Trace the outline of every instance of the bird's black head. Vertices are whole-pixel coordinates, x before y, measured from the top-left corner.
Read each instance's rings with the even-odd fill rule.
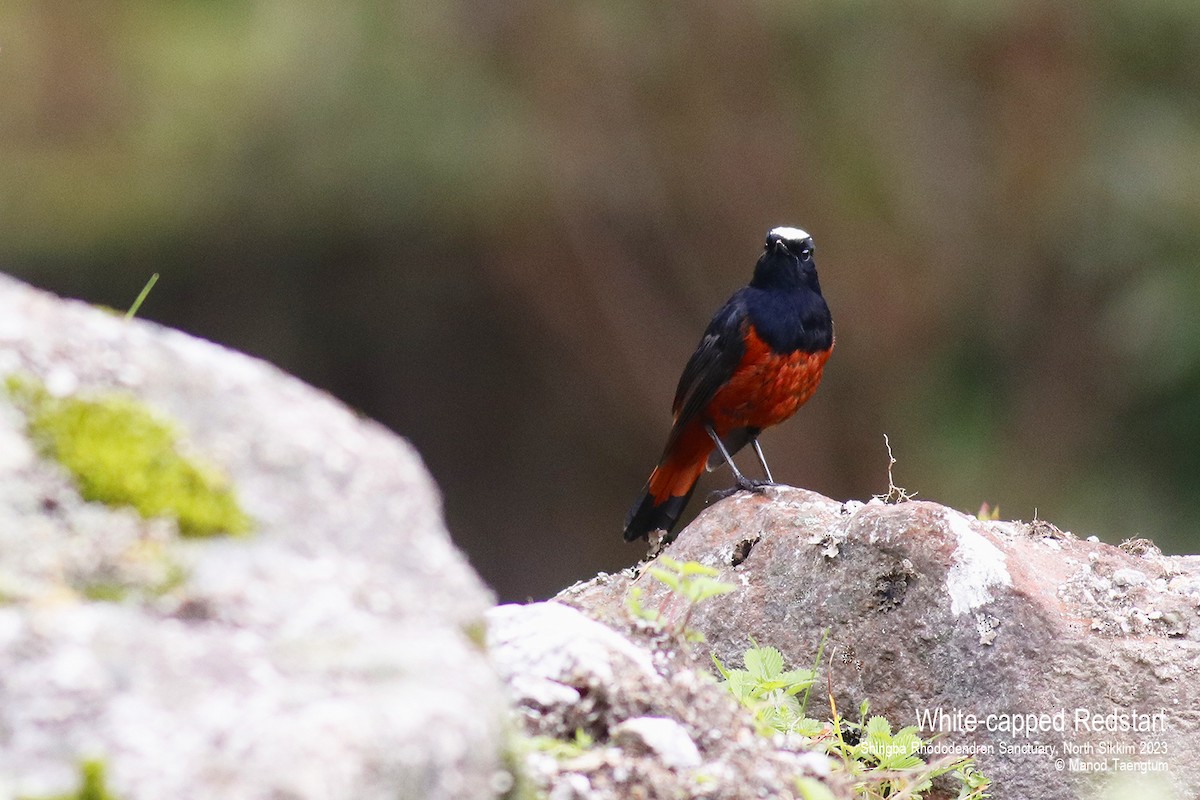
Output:
[[[764,252],[757,262],[751,286],[763,289],[793,289],[803,287],[820,292],[813,254],[815,249],[812,237],[801,229],[790,227],[776,227],[769,231],[766,238]]]

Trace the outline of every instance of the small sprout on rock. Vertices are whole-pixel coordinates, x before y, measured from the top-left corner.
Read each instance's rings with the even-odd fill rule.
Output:
[[[932,788],[934,780],[945,775],[954,775],[958,781],[958,800],[984,800],[990,780],[975,770],[973,758],[948,756],[928,764],[921,756],[931,741],[920,738],[917,726],[907,726],[893,733],[890,722],[881,716],[866,717],[868,707],[865,702],[860,710],[865,721],[853,722],[838,717],[835,704],[830,703],[834,713],[833,728],[836,735],[828,741],[830,755],[841,758],[846,770],[855,780],[856,796],[868,798],[921,797]]]
[[[782,654],[774,647],[760,647],[752,640],[753,646],[745,651],[743,657],[744,669],[728,668],[713,653],[712,658],[731,694],[754,714],[760,733],[767,735],[776,732],[787,734],[795,733],[812,738],[818,735],[824,727],[819,721],[805,716],[808,691],[816,680],[816,672],[812,669],[785,670]],[[803,699],[795,696],[804,691]]]
[[[882,716],[869,716],[870,704],[865,699],[860,705],[858,723],[841,717],[830,686],[830,721],[823,722],[805,715],[808,694],[816,679],[816,665],[821,663],[825,641],[821,643],[813,669],[784,670],[783,655],[774,647],[761,647],[751,639],[753,646],[744,653],[744,669],[726,668],[714,654],[713,659],[730,693],[752,712],[761,735],[798,734],[807,738],[812,746],[840,762],[839,779],[850,783],[854,796],[874,800],[886,798],[921,798],[938,776],[953,775],[959,780],[959,800],[984,800],[990,781],[974,769],[972,758],[948,757],[929,764],[920,755],[930,742],[922,739],[916,726],[907,726],[893,733],[891,724]],[[807,800],[825,800],[834,796],[826,784],[813,778],[796,778],[797,792]]]
[[[118,800],[117,796],[110,792],[106,786],[104,762],[90,758],[80,763],[80,787],[76,790],[66,794],[36,798],[25,796],[17,800]]]
[[[134,317],[149,294],[151,290],[159,278],[159,273],[153,273],[133,303],[124,316],[124,319],[128,320]]]
[[[1059,540],[1069,539],[1071,535],[1061,530],[1052,523],[1039,519],[1035,517],[1026,527],[1026,534],[1032,537]]]
[[[960,789],[959,798],[977,798],[981,800],[990,796],[986,791],[991,785],[991,780],[984,774],[976,769],[969,759],[961,763],[954,769],[952,774],[959,779],[962,785]]]
[[[905,770],[924,764],[923,760],[915,753],[925,744],[918,734],[917,726],[907,726],[893,734],[891,724],[883,716],[871,716],[862,729],[862,736],[859,742],[854,748],[854,756],[865,763],[873,764],[884,770]]]
[[[672,635],[683,640],[692,642],[703,641],[703,634],[688,628],[688,622],[696,606],[706,600],[733,591],[735,586],[715,579],[720,571],[694,561],[680,562],[668,556],[660,556],[657,560],[658,566],[650,567],[648,573],[663,584],[675,595],[687,602],[688,606],[681,620],[669,628]],[[654,630],[663,630],[667,627],[660,612],[643,606],[644,591],[641,587],[631,586],[625,598],[625,604],[632,617],[646,624]]]
[[[641,587],[631,586],[625,598],[625,605],[633,617],[649,624],[656,629],[662,627],[661,614],[654,610],[645,608],[642,604],[643,591]]]
[[[686,601],[688,605],[684,615],[670,632],[677,637],[690,642],[699,642],[704,640],[703,634],[688,627],[691,615],[698,604],[714,597],[734,591],[735,585],[716,580],[719,570],[694,561],[680,562],[668,556],[661,556],[656,560],[660,566],[651,567],[648,572],[655,578],[669,588],[672,593]],[[640,597],[640,593],[634,601]]]
[[[799,795],[802,800],[836,800],[836,797],[831,789],[825,784],[815,778],[807,777],[800,777],[795,780],[795,784]]]
[[[572,740],[563,740],[548,736],[538,736],[530,737],[529,744],[533,749],[546,754],[560,761],[572,760],[581,756],[595,745],[595,739],[581,728],[577,728]]]
[[[990,506],[985,500],[981,505],[979,510],[976,515],[977,520],[984,521],[996,521],[1000,519],[1000,510],[999,506]]]
[[[480,652],[487,652],[487,625],[485,620],[481,618],[464,623],[460,626],[460,630],[474,648]]]
[[[717,569],[692,561],[681,563],[667,556],[662,556],[657,560],[661,567],[651,567],[649,571],[652,575],[675,593],[694,605],[707,599],[733,591],[734,585],[714,580],[719,573]]]

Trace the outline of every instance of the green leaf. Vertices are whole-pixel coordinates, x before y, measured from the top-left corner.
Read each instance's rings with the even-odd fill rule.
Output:
[[[680,577],[675,573],[656,567],[652,567],[647,571],[655,578],[675,592],[680,592],[682,586]]]
[[[869,718],[865,726],[864,731],[865,735],[870,736],[874,735],[877,736],[881,735],[890,740],[891,734],[891,726],[887,719],[878,715],[876,715]]]
[[[755,692],[758,684],[749,673],[743,670],[729,670],[726,681],[727,687],[734,697],[745,704],[756,699]]]
[[[816,719],[802,715],[796,722],[790,732],[795,733],[813,739],[824,733],[826,729],[826,724]]]
[[[698,603],[710,598],[734,591],[735,585],[721,582],[706,576],[699,576],[691,578],[684,578],[683,583],[683,590],[686,598],[693,603]]]
[[[782,653],[773,647],[764,647],[762,648],[752,648],[747,650],[744,656],[744,663],[747,670],[759,680],[771,680],[776,678],[782,673],[783,663]]]
[[[643,591],[640,587],[635,586],[630,588],[626,596],[625,601],[626,607],[634,617],[655,624],[661,623],[661,616],[658,612],[645,608],[642,603]]]
[[[535,736],[528,738],[529,745],[535,750],[545,753],[558,760],[569,760],[577,758],[592,747],[595,743],[594,738],[578,727],[571,741],[563,740],[548,736]]]
[[[823,630],[821,639],[818,645],[811,669],[814,675],[817,675],[823,659],[824,649],[829,637],[830,629],[827,628]],[[805,689],[804,695],[800,700],[802,712],[806,711],[810,693],[811,685]]]
[[[710,657],[716,666],[723,679],[728,680],[730,672],[723,664],[715,653],[711,653]]]
[[[814,778],[808,777],[796,778],[796,785],[797,791],[802,800],[835,800],[835,796],[828,786]]]
[[[778,679],[787,689],[790,694],[795,694],[810,687],[816,681],[816,675],[812,670],[806,669],[798,669],[781,673]]]
[[[915,754],[924,742],[915,734],[916,728],[904,728],[892,737],[885,762],[890,767],[896,769],[906,769],[924,765],[925,761]]]

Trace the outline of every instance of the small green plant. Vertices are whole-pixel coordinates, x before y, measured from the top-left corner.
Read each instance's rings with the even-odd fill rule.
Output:
[[[733,591],[734,585],[715,580],[719,573],[717,569],[692,561],[680,562],[668,556],[660,556],[658,560],[659,566],[649,568],[649,573],[693,606],[707,599]]]
[[[808,777],[800,777],[795,780],[795,784],[801,800],[837,800],[836,796],[828,785],[814,778]]]
[[[976,515],[976,519],[982,521],[995,521],[1000,519],[1000,510],[999,506],[991,506],[986,501],[982,503],[980,508]]]
[[[840,739],[839,746],[845,748],[845,756],[886,771],[902,771],[925,765],[918,752],[925,744],[918,734],[919,730],[916,726],[907,726],[893,733],[891,723],[883,716],[875,715],[867,719],[865,723],[843,723],[858,729],[859,735],[857,744],[850,746]],[[923,786],[918,789],[928,788]]]
[[[548,736],[534,736],[529,738],[529,744],[532,749],[545,753],[561,761],[571,760],[582,755],[596,745],[593,737],[581,729],[577,728],[572,740],[563,740]]]
[[[973,759],[948,757],[929,764],[918,753],[929,743],[918,735],[918,728],[909,725],[893,733],[891,724],[882,716],[869,716],[869,703],[865,701],[859,707],[859,722],[842,718],[830,690],[830,719],[826,722],[806,716],[808,695],[816,680],[816,665],[811,669],[785,670],[782,654],[774,647],[761,647],[752,640],[752,646],[743,654],[744,669],[729,669],[712,656],[726,688],[753,713],[760,733],[770,735],[775,733],[798,734],[810,740],[813,746],[839,761],[857,796],[870,800],[905,797],[917,800],[931,788],[933,780],[943,775],[955,775],[960,783],[959,800],[983,800],[991,781],[974,769]],[[802,777],[796,783],[798,792],[807,800],[823,800],[833,796],[821,782]],[[820,664],[825,642],[823,638],[815,664]]]
[[[105,769],[103,762],[95,759],[89,759],[80,763],[80,785],[78,789],[67,794],[36,798],[25,796],[18,800],[118,800],[117,796],[112,793],[106,788]]]
[[[173,559],[166,548],[159,546],[143,546],[135,548],[151,561],[156,574],[147,581],[120,574],[71,582],[72,587],[88,600],[102,602],[122,602],[131,597],[150,598],[161,597],[173,591],[185,583],[188,577],[188,571]]]
[[[885,718],[878,715],[867,717],[869,706],[866,700],[860,707],[860,722],[853,722],[840,717],[831,698],[833,736],[827,740],[827,752],[841,761],[858,795],[869,800],[904,797],[919,799],[932,788],[934,780],[945,775],[957,777],[959,784],[958,800],[985,800],[990,779],[975,769],[973,758],[948,756],[928,764],[919,754],[930,742],[921,738],[917,726],[907,726],[893,733],[891,723]]]
[[[959,800],[981,800],[990,796],[986,791],[991,786],[991,779],[976,769],[972,759],[961,759],[959,764],[952,773],[960,782]]]
[[[932,741],[920,738],[917,726],[906,726],[893,734],[890,722],[880,715],[869,716],[869,702],[865,700],[859,706],[859,721],[855,722],[841,717],[830,689],[831,727],[833,736],[826,740],[828,754],[841,759],[846,771],[855,782],[855,789],[862,797],[874,800],[888,798],[909,797],[919,800],[932,786],[933,780],[944,775],[954,775],[959,781],[958,800],[985,800],[990,780],[974,768],[974,758],[948,756],[928,764],[918,753]]]
[[[648,573],[667,587],[672,594],[687,602],[687,608],[678,622],[669,628],[671,634],[686,641],[697,642],[705,640],[703,634],[687,626],[696,607],[706,600],[733,591],[734,585],[715,580],[720,571],[694,561],[680,562],[666,555],[657,558],[658,566],[650,567]],[[643,606],[643,590],[639,587],[631,587],[625,601],[631,615],[650,624],[655,629],[665,628],[661,613]]]
[[[773,732],[797,733],[813,739],[825,728],[824,724],[805,715],[809,692],[816,679],[816,668],[784,671],[782,654],[774,647],[760,647],[751,639],[753,646],[745,652],[743,657],[744,669],[728,668],[713,653],[712,658],[728,689],[739,702],[753,712],[760,733],[767,735]]]
[[[644,595],[643,588],[636,586],[631,586],[627,594],[625,600],[626,607],[634,618],[641,620],[656,628],[662,627],[662,618],[660,613],[643,605],[642,599]]]

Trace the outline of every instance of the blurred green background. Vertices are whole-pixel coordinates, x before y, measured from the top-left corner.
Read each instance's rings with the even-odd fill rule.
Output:
[[[748,278],[767,228],[790,223],[814,233],[823,284],[837,323],[838,346],[820,391],[792,422],[763,436],[776,477],[845,500],[887,490],[886,432],[897,457],[896,483],[971,513],[987,500],[1007,518],[1039,518],[1111,541],[1149,535],[1169,552],[1196,551],[1200,463],[1200,4],[1174,0],[659,3],[626,1],[397,2],[278,0],[155,3],[6,0],[0,13],[0,269],[60,293],[124,309],[153,271],[163,275],[140,314],[269,359],[412,439],[443,489],[450,529],[475,566],[506,600],[546,596],[573,581],[635,562],[643,549],[621,542],[622,519],[662,449],[676,378],[713,310]],[[700,491],[729,485],[719,472]]]

